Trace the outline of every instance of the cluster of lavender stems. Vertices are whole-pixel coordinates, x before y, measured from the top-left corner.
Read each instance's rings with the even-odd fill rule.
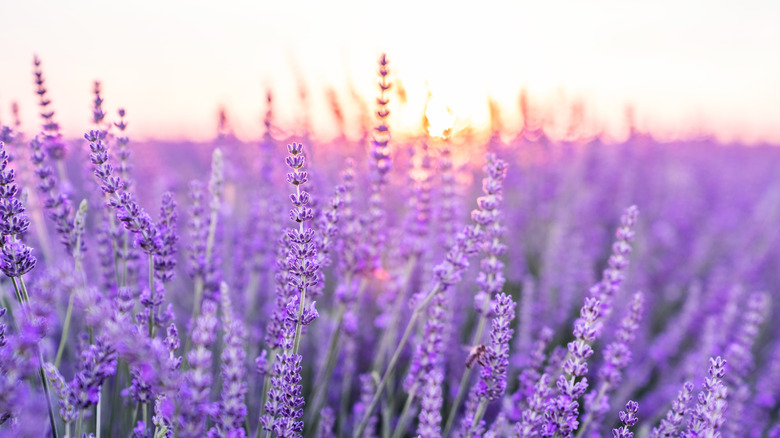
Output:
[[[779,152],[772,148],[746,148],[691,141],[665,146],[637,133],[620,145],[558,143],[527,124],[514,140],[496,133],[488,142],[449,129],[443,138],[394,134],[395,83],[385,54],[378,61],[378,85],[374,127],[362,140],[281,137],[269,92],[259,147],[235,138],[227,112],[220,113],[214,141],[204,146],[131,142],[134,114],[103,98],[103,83],[93,83],[86,135],[74,142],[56,121],[40,58],[33,61],[33,91],[40,109],[40,130],[24,133],[21,121],[0,130],[0,436],[37,437],[354,437],[516,437],[531,438],[780,436],[780,353],[776,265],[780,261]],[[342,133],[348,121],[331,91],[332,110]]]

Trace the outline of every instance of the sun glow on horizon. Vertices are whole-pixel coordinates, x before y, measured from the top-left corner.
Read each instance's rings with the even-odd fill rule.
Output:
[[[448,138],[452,135],[452,131],[456,120],[456,118],[451,109],[442,101],[435,97],[431,97],[426,104],[424,116],[424,122],[426,130],[431,137],[435,137]]]

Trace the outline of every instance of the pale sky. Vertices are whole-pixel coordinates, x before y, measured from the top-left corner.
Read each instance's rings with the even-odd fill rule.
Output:
[[[401,80],[409,101],[400,107],[395,93],[391,128],[411,133],[418,128],[429,90],[450,107],[460,123],[484,130],[488,123],[488,97],[500,104],[503,124],[510,134],[520,128],[518,97],[524,88],[535,111],[563,131],[572,104],[581,101],[589,129],[618,138],[626,134],[625,107],[630,104],[635,110],[637,127],[665,139],[700,133],[715,133],[720,140],[769,141],[780,144],[780,1],[641,1],[635,0],[439,1],[197,1],[0,0],[0,120],[8,124],[11,100],[20,102],[24,128],[30,133],[39,127],[32,81],[32,56],[40,55],[52,104],[67,136],[76,137],[89,128],[92,81],[101,79],[107,110],[126,107],[132,137],[203,140],[215,137],[218,106],[225,106],[239,139],[252,140],[261,132],[266,87],[275,91],[279,127],[292,132],[304,116],[297,86],[302,82],[308,91],[314,132],[323,139],[336,134],[325,91],[335,89],[350,124],[349,134],[356,135],[358,116],[348,83],[371,104],[376,93],[376,61],[383,51],[389,56],[393,78]]]

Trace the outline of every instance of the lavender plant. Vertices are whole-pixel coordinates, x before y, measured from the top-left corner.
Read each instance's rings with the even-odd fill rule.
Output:
[[[250,147],[231,132],[224,113],[214,142],[199,144],[133,142],[126,111],[111,112],[98,83],[90,96],[85,153],[57,125],[39,59],[35,59],[35,90],[44,126],[25,136],[21,122],[0,131],[0,349],[0,436],[264,437],[613,437],[776,436],[780,401],[780,326],[775,316],[780,256],[778,150],[717,145],[707,141],[660,144],[637,134],[618,145],[559,143],[528,121],[516,139],[497,131],[487,145],[467,131],[448,130],[443,138],[404,134],[390,117],[391,104],[408,105],[381,56],[375,128],[357,142],[349,138],[349,114],[329,95],[341,134],[337,139],[284,137],[286,129],[273,115],[269,93],[261,148]],[[360,117],[369,126],[371,110]]]

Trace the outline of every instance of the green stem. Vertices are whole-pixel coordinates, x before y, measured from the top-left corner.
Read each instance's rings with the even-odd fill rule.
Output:
[[[76,437],[80,438],[82,434],[82,424],[83,410],[80,410],[77,422],[76,433]]]
[[[269,358],[268,370],[265,375],[264,380],[262,392],[262,396],[260,410],[258,426],[256,431],[255,438],[259,438],[260,432],[262,425],[261,421],[266,412],[265,409],[265,405],[267,401],[267,396],[271,381],[271,371],[275,362],[276,355],[273,349],[269,351],[270,360]]]
[[[58,369],[63,355],[71,321],[74,302],[75,292],[75,287],[71,292],[66,313],[62,332],[54,364]]]
[[[474,417],[470,430],[468,432],[467,437],[471,438],[473,435],[486,410],[488,400],[485,398],[480,398],[480,401],[476,411]]]
[[[42,367],[44,363],[43,356],[40,348],[37,348],[38,358],[39,362],[38,371],[39,376],[46,400],[50,423],[52,430],[52,436],[56,438],[58,437],[52,402],[47,380]],[[12,283],[14,287],[20,306],[23,306],[29,302],[29,296],[22,275],[18,277],[11,277]]]
[[[395,368],[403,350],[406,345],[419,317],[433,298],[441,290],[441,284],[437,283],[422,302],[416,307],[409,321],[401,339],[388,365],[388,368],[377,386],[375,393],[369,405],[364,413],[361,421],[353,434],[353,438],[357,438],[361,437],[365,429],[372,414],[378,403],[385,386],[391,374]]]
[[[418,383],[415,383],[411,390],[407,395],[406,401],[400,415],[398,423],[394,432],[391,438],[401,438],[402,434],[407,430],[408,416],[412,403],[415,398],[418,387]],[[441,436],[447,436],[446,434]]]
[[[443,436],[448,436],[448,435],[452,428],[457,411],[465,393],[469,382],[472,368],[466,368],[460,382],[458,391],[449,412],[445,426]],[[481,341],[485,325],[487,320],[486,315],[490,300],[486,299],[483,307],[475,334],[471,345],[475,345]]]
[[[148,257],[149,267],[149,285],[151,298],[150,299],[151,302],[154,302],[155,289],[154,266],[154,257],[152,253],[149,253]],[[155,315],[156,309],[153,303],[149,311],[149,326],[148,330],[150,339],[154,337],[155,327]]]
[[[322,417],[318,415],[323,404],[336,362],[338,358],[339,342],[340,338],[341,326],[346,308],[344,304],[340,304],[337,314],[336,321],[336,326],[331,338],[325,364],[320,370],[315,380],[317,383],[317,389],[313,400],[312,407],[307,413],[307,418],[304,424],[311,424],[314,415],[318,416],[313,430],[317,431]]]
[[[585,433],[593,420],[593,411],[591,408],[586,414],[580,426],[577,431],[576,438],[581,438]],[[595,399],[591,404],[592,406],[596,407],[600,406],[600,402],[603,397],[606,393],[608,389],[608,385],[603,382],[600,386],[599,390]]]
[[[407,262],[404,269],[403,280],[401,284],[400,296],[395,301],[390,322],[387,327],[396,327],[402,311],[404,307],[408,302],[406,298],[408,286],[415,265],[417,260],[417,256],[412,256]],[[380,340],[378,353],[375,358],[373,363],[372,370],[378,373],[381,371],[389,349],[395,339],[397,332],[393,329],[389,329],[382,332]]]
[[[96,438],[100,438],[101,430],[101,416],[102,392],[103,386],[99,390],[98,399],[96,407],[96,414],[95,432]]]

